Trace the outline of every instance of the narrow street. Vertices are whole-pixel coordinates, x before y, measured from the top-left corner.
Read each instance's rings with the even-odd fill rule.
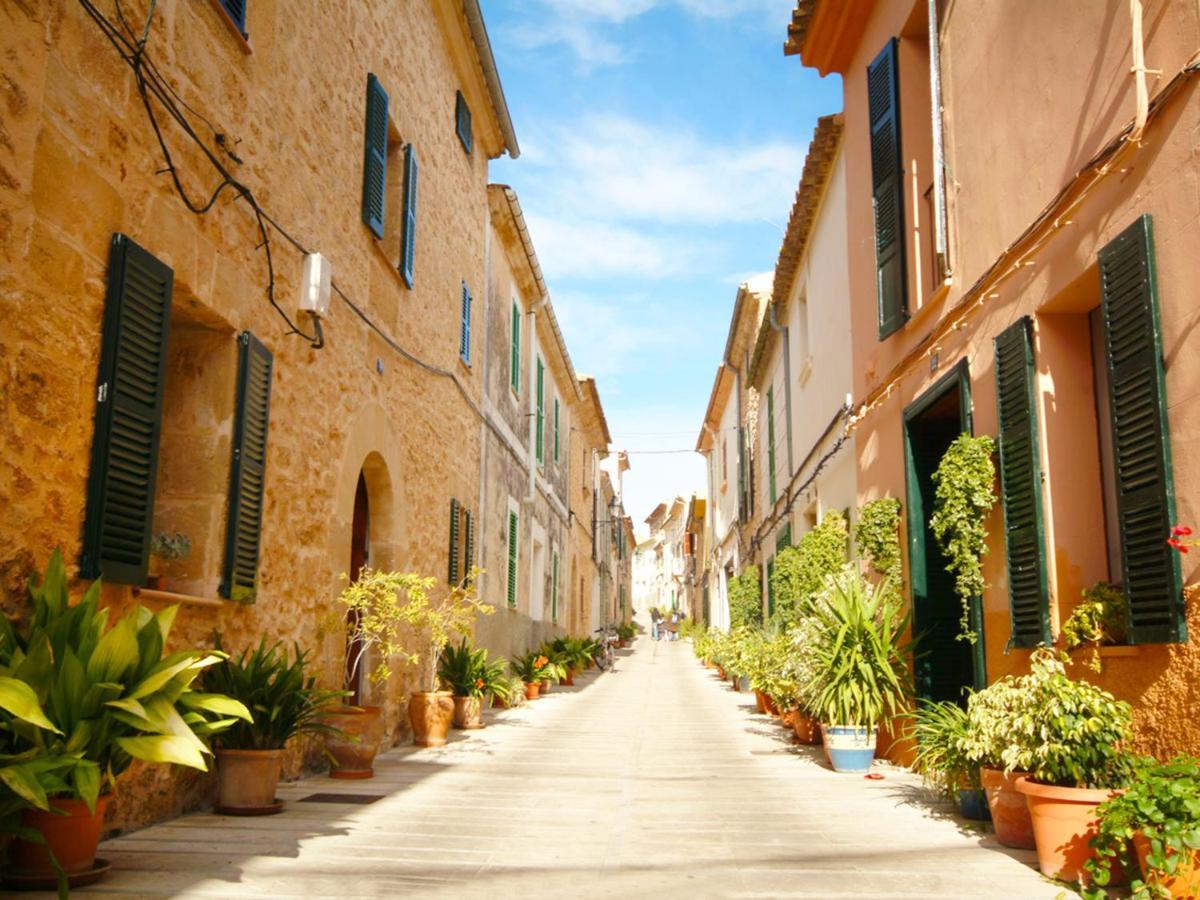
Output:
[[[521,897],[600,896],[1056,898],[1061,889],[1042,880],[1032,867],[1034,854],[1008,851],[917,800],[920,788],[908,773],[885,767],[881,782],[835,774],[817,763],[818,748],[791,748],[773,722],[754,712],[752,695],[734,693],[694,659],[688,643],[658,643],[642,636],[632,650],[622,651],[616,674],[589,674],[522,709],[491,714],[491,726],[477,733],[454,732],[456,740],[443,749],[400,748],[379,757],[374,780],[355,782],[316,777],[280,786],[283,814],[261,818],[232,818],[203,813],[176,819],[102,844],[99,856],[114,863],[108,879],[82,892],[136,897],[378,897],[399,895]],[[365,806],[306,801],[313,794],[365,794],[379,799]]]

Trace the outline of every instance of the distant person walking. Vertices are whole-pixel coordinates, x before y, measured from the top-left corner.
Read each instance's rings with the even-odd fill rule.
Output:
[[[675,641],[678,640],[678,628],[680,619],[680,615],[677,610],[673,610],[671,616],[669,628],[669,640]]]
[[[652,622],[652,639],[657,642],[660,638],[660,623],[661,615],[656,607],[651,607],[650,614]]]

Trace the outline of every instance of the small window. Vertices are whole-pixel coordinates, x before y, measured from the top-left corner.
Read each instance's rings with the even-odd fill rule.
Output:
[[[471,155],[473,142],[471,112],[460,90],[456,95],[456,110],[455,114],[457,135],[466,153]]]
[[[471,365],[471,318],[472,298],[466,283],[463,281],[461,289],[460,351],[460,357],[465,364]]]

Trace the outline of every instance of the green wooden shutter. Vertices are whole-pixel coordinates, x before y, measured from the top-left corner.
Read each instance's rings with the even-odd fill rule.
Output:
[[[374,74],[368,74],[366,101],[366,118],[364,134],[364,167],[362,201],[362,220],[377,238],[383,239],[384,230],[388,134],[388,95]]]
[[[558,397],[555,397],[553,407],[553,457],[556,464],[560,458],[560,402]]]
[[[110,249],[87,504],[80,568],[83,578],[102,577],[110,582],[139,585],[145,582],[153,517],[163,392],[173,286],[173,271],[123,234],[114,234]]]
[[[878,331],[881,340],[900,328],[907,319],[907,291],[904,222],[903,170],[900,125],[897,42],[893,37],[868,67],[867,76],[877,279]]]
[[[450,500],[450,509],[448,582],[452,586],[459,585],[462,575],[460,564],[461,510],[459,502],[455,499]]]
[[[789,522],[777,535],[775,546],[777,553],[792,545],[791,536],[791,527]]]
[[[520,394],[520,311],[518,306],[514,301],[512,309],[510,372],[510,383],[514,392]]]
[[[773,617],[775,610],[775,586],[773,577],[775,566],[775,558],[773,557],[767,562],[767,614],[768,618]]]
[[[1000,476],[1007,556],[1012,646],[1027,648],[1050,642],[1049,595],[1044,553],[1044,534],[1037,407],[1031,320],[1026,316],[1010,326],[994,339],[999,430]]]
[[[403,225],[401,263],[400,268],[402,277],[410,290],[414,284],[415,238],[418,192],[418,173],[419,169],[415,149],[411,143],[406,146],[404,162],[405,172],[403,198]]]
[[[773,386],[768,389],[767,400],[767,413],[768,429],[767,438],[768,442],[769,492],[769,499],[772,504],[777,500],[776,468],[775,427],[774,413]]]
[[[255,603],[265,492],[265,477],[273,355],[261,342],[248,331],[239,336],[239,366],[224,567],[219,592],[224,597],[243,603]]]
[[[1164,543],[1175,519],[1173,484],[1151,218],[1144,215],[1099,252],[1104,339],[1109,373],[1109,392],[1119,530],[1121,536],[1124,589],[1128,602],[1132,642],[1186,641],[1182,599],[1182,580],[1178,555]]]
[[[469,365],[471,360],[471,316],[472,298],[465,280],[462,284],[460,334],[460,358]]]
[[[558,617],[558,594],[559,572],[559,558],[557,553],[554,553],[552,560],[552,580],[551,601],[552,622],[557,623]]]
[[[459,90],[456,94],[456,133],[466,153],[471,154],[473,142],[471,113],[461,92]]]
[[[509,519],[507,581],[507,605],[511,608],[516,608],[517,602],[517,595],[519,520],[516,512],[510,512]]]
[[[536,457],[539,465],[544,463],[544,425],[545,421],[544,398],[544,363],[538,356],[536,368]]]
[[[740,521],[746,521],[749,514],[747,498],[747,486],[748,482],[746,468],[745,437],[744,428],[739,425],[737,429],[737,466],[738,488],[738,517]]]

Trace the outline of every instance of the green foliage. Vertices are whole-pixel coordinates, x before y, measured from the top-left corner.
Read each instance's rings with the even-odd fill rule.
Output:
[[[1107,645],[1123,643],[1126,637],[1127,605],[1124,592],[1103,580],[1082,592],[1084,600],[1076,606],[1071,615],[1063,624],[1061,633],[1065,648],[1072,650],[1088,644],[1097,645]],[[1094,649],[1088,667],[1097,672],[1102,668],[1098,649]]]
[[[317,688],[315,675],[306,675],[307,653],[296,646],[292,658],[280,642],[268,645],[264,636],[256,649],[245,648],[239,656],[233,656],[205,670],[202,676],[202,684],[209,697],[225,696],[240,703],[252,712],[253,721],[237,721],[217,739],[222,748],[252,750],[282,749],[290,738],[297,735],[323,735],[337,732],[325,720],[328,715],[343,702],[348,692]],[[218,651],[223,650],[219,634],[214,642]]]
[[[1150,757],[1138,761],[1126,791],[1098,806],[1099,825],[1091,843],[1096,855],[1084,864],[1097,888],[1083,890],[1086,900],[1101,900],[1108,895],[1104,889],[1110,883],[1113,861],[1123,861],[1125,873],[1136,874],[1138,867],[1132,844],[1138,834],[1149,843],[1144,878],[1131,880],[1130,889],[1134,900],[1149,900],[1174,896],[1160,881],[1161,876],[1173,876],[1200,848],[1200,758],[1180,756],[1163,765]]]
[[[495,668],[496,675],[491,684],[491,695],[511,708],[525,704],[525,699],[523,682],[519,677],[503,672],[503,661],[497,660],[491,663]]]
[[[888,581],[873,585],[854,567],[848,565],[828,586],[813,607],[813,616],[820,638],[812,645],[812,680],[808,687],[811,710],[826,724],[874,727],[883,717],[900,713],[912,690],[908,659],[913,645],[904,638],[910,619]]]
[[[634,639],[637,634],[637,628],[631,623],[621,623],[616,626],[617,636],[623,641],[629,641]]]
[[[899,587],[902,571],[900,535],[899,531],[901,504],[896,498],[884,497],[869,502],[860,507],[855,532],[855,540],[859,555],[868,562],[872,571],[880,577],[889,578]]]
[[[537,683],[549,679],[546,675],[546,669],[551,663],[550,659],[538,651],[531,651],[526,654],[514,657],[509,661],[509,668],[514,675],[522,679],[522,683]]]
[[[484,648],[473,648],[464,636],[457,646],[449,646],[442,653],[438,668],[438,675],[441,685],[459,697],[480,697],[490,691],[489,678],[494,677],[488,659],[488,651]]]
[[[708,662],[713,660],[715,645],[715,639],[716,629],[711,629],[695,632],[692,636],[693,649],[696,656],[700,660]]]
[[[436,690],[440,657],[452,638],[469,634],[477,616],[494,614],[494,607],[477,599],[474,585],[480,570],[472,568],[465,579],[436,600],[430,594],[440,579],[410,573],[384,572],[364,567],[358,580],[347,585],[337,599],[336,607],[323,624],[322,631],[337,631],[350,621],[349,644],[357,648],[356,657],[346,669],[353,672],[374,652],[379,662],[368,674],[374,684],[385,683],[389,676],[393,659],[414,665],[422,662],[422,653],[410,651],[414,633],[423,634],[429,662],[429,690]]]
[[[834,510],[828,510],[818,525],[802,536],[798,544],[784,549],[776,555],[772,581],[775,598],[775,620],[782,624],[791,624],[803,615],[810,600],[825,588],[827,581],[838,574],[847,562],[848,528],[845,516]]]
[[[191,542],[187,535],[180,532],[171,533],[161,532],[152,537],[150,544],[150,553],[157,558],[167,561],[171,561],[185,558],[190,554]]]
[[[728,588],[731,628],[761,625],[763,618],[761,584],[757,567],[749,564],[740,574],[729,580]]]
[[[971,627],[969,611],[973,598],[982,596],[985,586],[982,570],[982,557],[987,551],[986,520],[996,501],[993,457],[994,441],[990,436],[962,434],[951,444],[932,476],[935,489],[935,503],[930,526],[943,552],[948,558],[947,570],[956,576],[956,589],[963,607],[960,638],[974,644],[978,637]]]
[[[219,694],[198,693],[190,687],[203,670],[226,658],[220,651],[184,650],[162,655],[178,607],[152,614],[139,606],[109,625],[109,610],[99,608],[100,582],[96,580],[79,603],[71,606],[61,554],[56,550],[52,555],[43,581],[30,578],[33,612],[27,627],[19,634],[0,616],[0,672],[27,686],[28,690],[7,682],[1,706],[8,711],[4,726],[10,759],[30,763],[43,774],[56,772],[52,793],[81,798],[93,809],[99,792],[137,759],[152,763],[174,763],[206,771],[207,739],[241,719],[249,722],[251,715],[241,702]],[[9,789],[39,798],[31,780],[4,780]]]
[[[922,775],[926,785],[951,799],[955,799],[960,789],[981,789],[979,766],[963,748],[963,743],[969,734],[970,725],[967,711],[955,703],[946,701],[937,703],[922,703],[911,716],[913,723],[912,733],[918,745],[912,769]]]
[[[1029,675],[1004,677],[971,696],[968,703],[969,733],[962,741],[962,749],[982,766],[1029,772],[1036,781],[1051,785],[1071,787],[1118,788],[1128,775],[1129,758],[1124,750],[1131,736],[1131,710],[1128,704],[1092,684],[1067,677],[1061,660],[1044,646],[1033,651]]]

